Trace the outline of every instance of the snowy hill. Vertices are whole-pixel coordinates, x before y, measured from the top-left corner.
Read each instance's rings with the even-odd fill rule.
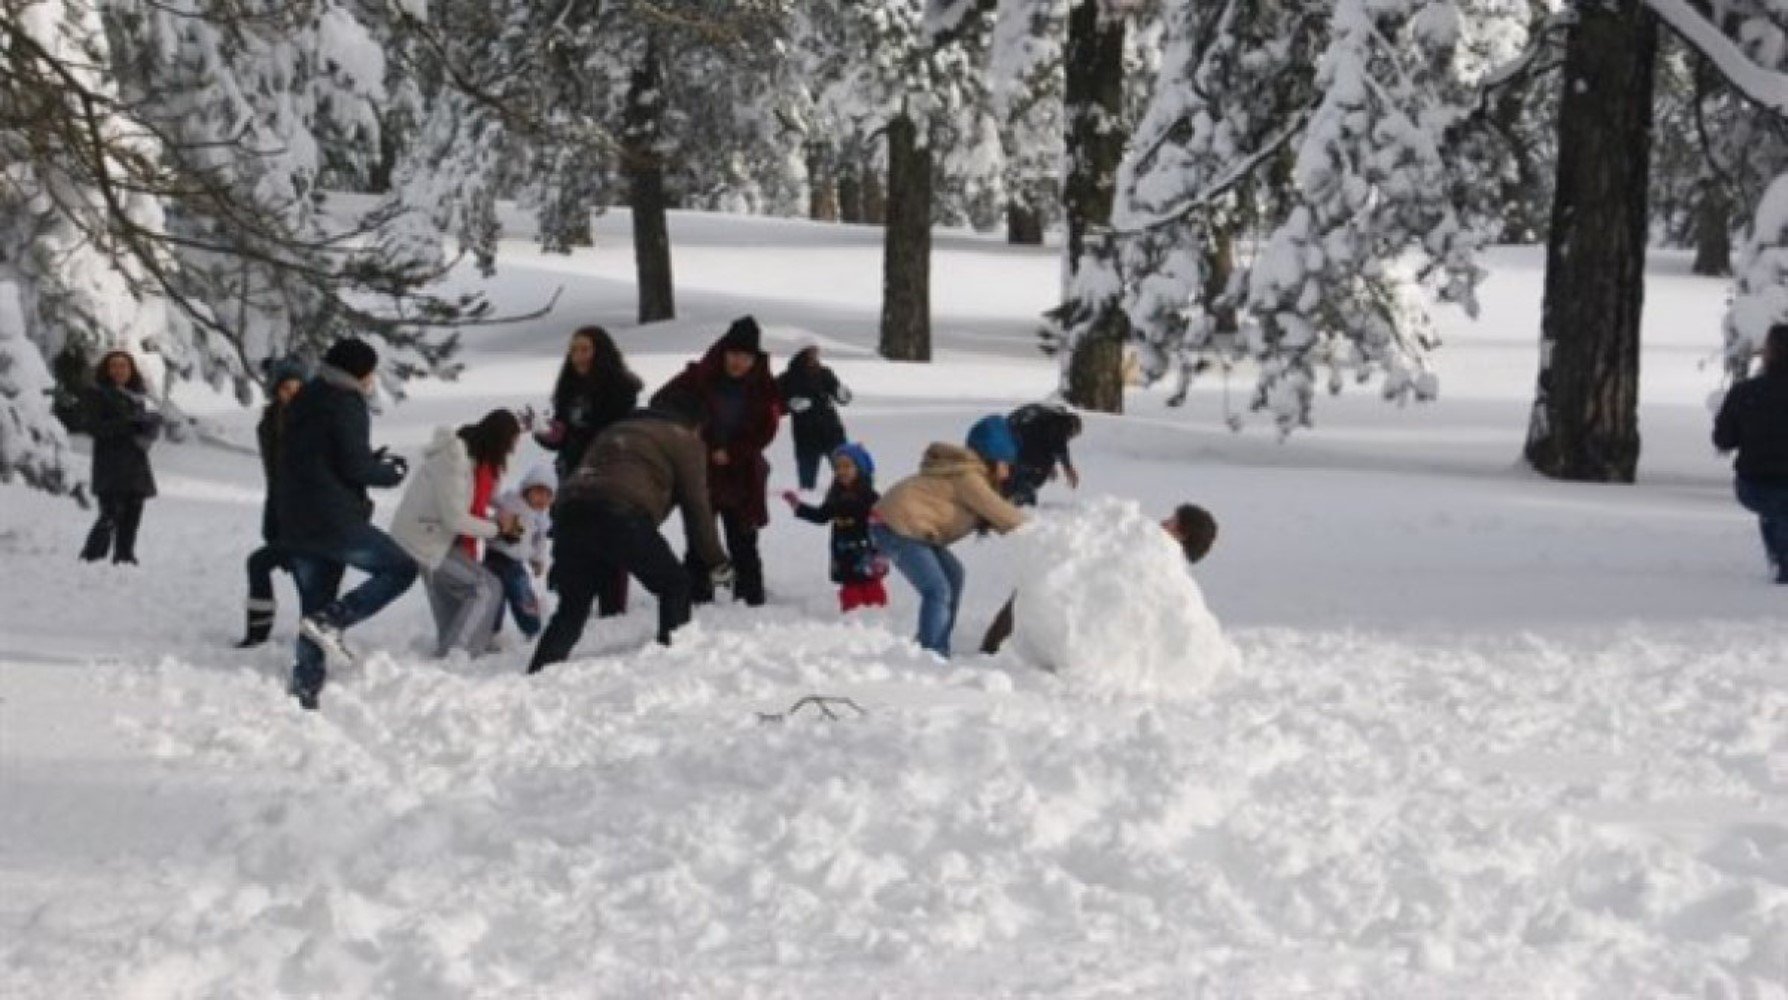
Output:
[[[1228,431],[1248,383],[1202,385],[1182,410],[1139,392],[1125,417],[1092,417],[1075,453],[1089,493],[1131,497],[1153,512],[1190,499],[1214,511],[1222,531],[1197,583],[1241,658],[1194,698],[1097,694],[1007,656],[937,663],[909,644],[914,595],[896,578],[890,610],[840,620],[825,575],[825,532],[778,515],[765,536],[771,607],[704,609],[672,650],[649,648],[651,600],[589,630],[575,662],[530,680],[519,649],[472,661],[429,659],[426,602],[414,594],[353,635],[365,667],[334,677],[319,715],[300,714],[282,694],[296,604],[284,579],[275,645],[239,654],[243,558],[257,539],[261,474],[253,455],[207,443],[162,447],[135,571],[76,563],[85,518],[64,503],[5,486],[0,501],[0,794],[0,992],[9,997],[556,996],[1784,996],[1788,956],[1788,593],[1766,583],[1754,529],[1706,441],[1724,287],[1662,256],[1648,292],[1641,481],[1630,488],[1549,483],[1516,466],[1535,368],[1540,254],[1509,247],[1493,253],[1481,323],[1448,315],[1438,403],[1396,410],[1358,389],[1318,404],[1318,429],[1280,443],[1266,421]],[[469,333],[462,381],[424,386],[374,419],[374,440],[414,454],[437,424],[467,422],[495,405],[543,404],[571,327],[608,324],[649,384],[667,377],[745,311],[758,315],[778,361],[798,336],[817,334],[858,401],[842,413],[890,481],[912,469],[924,444],[1053,388],[1053,367],[1034,352],[1034,318],[1056,295],[1057,258],[965,234],[940,236],[935,257],[938,363],[894,366],[873,356],[881,249],[870,229],[686,213],[672,218],[682,320],[636,329],[625,215],[601,220],[597,248],[558,258],[513,243],[490,290],[500,306],[523,310],[564,289],[552,317]],[[970,574],[958,649],[972,641],[1017,580],[1017,549],[993,539],[959,546]],[[231,441],[250,443],[253,415],[195,391],[181,400]],[[835,720],[795,702],[812,693],[852,699]],[[772,448],[774,489],[793,480],[786,436]]]

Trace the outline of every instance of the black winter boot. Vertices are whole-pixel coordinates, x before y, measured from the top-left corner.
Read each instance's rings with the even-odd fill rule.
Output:
[[[247,604],[245,637],[237,644],[236,648],[254,648],[269,641],[271,629],[275,620],[275,606],[273,602],[250,599]]]

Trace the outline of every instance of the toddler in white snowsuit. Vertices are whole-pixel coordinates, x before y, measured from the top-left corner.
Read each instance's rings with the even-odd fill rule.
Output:
[[[516,488],[502,492],[494,501],[498,513],[513,515],[522,527],[521,537],[513,541],[495,539],[487,542],[483,565],[501,580],[505,603],[522,633],[530,639],[538,635],[542,625],[539,604],[530,577],[539,577],[545,573],[551,525],[550,509],[556,490],[556,476],[551,466],[541,463],[531,469]],[[500,607],[493,628],[500,630],[504,611]]]

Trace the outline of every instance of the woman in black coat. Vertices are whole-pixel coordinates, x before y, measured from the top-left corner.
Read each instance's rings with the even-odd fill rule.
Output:
[[[555,467],[560,483],[566,482],[577,468],[588,447],[602,431],[634,412],[643,383],[628,367],[616,344],[604,328],[593,325],[580,328],[573,333],[552,396],[552,420],[546,430],[535,433],[535,439],[543,448],[556,452]],[[599,613],[604,618],[625,612],[628,574],[619,571],[609,580],[602,583],[598,589]]]
[[[109,554],[115,564],[136,564],[135,543],[145,500],[157,494],[147,451],[160,431],[161,418],[150,406],[143,379],[130,353],[116,349],[103,356],[95,372],[95,385],[87,397],[87,427],[94,440],[91,485],[99,505],[99,515],[80,554],[84,561],[99,561]]]
[[[281,361],[270,367],[267,379],[269,398],[256,430],[267,493],[263,506],[262,521],[263,544],[247,558],[248,597],[246,608],[246,633],[238,648],[251,648],[267,641],[275,620],[276,608],[272,577],[274,569],[289,569],[285,550],[279,546],[275,496],[283,446],[285,416],[287,408],[303,384],[305,377],[302,367],[292,361]]]
[[[832,370],[821,362],[818,345],[810,342],[799,349],[776,382],[792,420],[798,480],[802,491],[815,489],[820,465],[846,440],[845,430],[836,407],[850,403],[851,394],[840,382]]]
[[[573,333],[552,395],[552,419],[548,428],[535,434],[536,440],[545,449],[556,452],[555,466],[561,483],[575,470],[588,446],[603,429],[634,412],[643,383],[629,368],[608,332],[600,326],[584,326]]]

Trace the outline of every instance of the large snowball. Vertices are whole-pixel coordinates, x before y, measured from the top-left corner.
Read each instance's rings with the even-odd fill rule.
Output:
[[[1020,568],[1011,650],[1025,660],[1063,675],[1071,684],[1102,694],[1182,696],[1199,692],[1240,660],[1236,648],[1225,638],[1177,544],[1132,501],[1104,498],[1043,513],[1013,536]]]

